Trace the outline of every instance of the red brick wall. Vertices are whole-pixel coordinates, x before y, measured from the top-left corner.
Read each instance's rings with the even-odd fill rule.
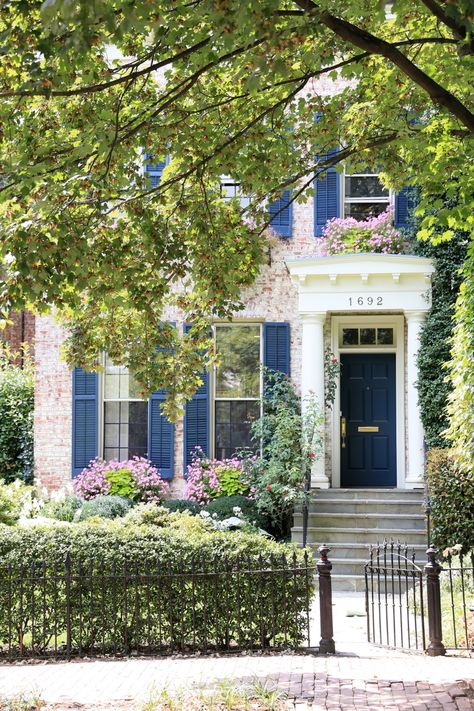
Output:
[[[19,352],[22,341],[29,344],[30,355],[34,356],[35,324],[35,316],[29,312],[19,312],[11,315],[12,324],[8,326],[3,332],[0,332],[0,337],[7,342],[11,349],[15,352]]]

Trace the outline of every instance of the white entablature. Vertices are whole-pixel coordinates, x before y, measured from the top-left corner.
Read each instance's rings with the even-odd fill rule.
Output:
[[[394,311],[429,310],[431,303],[431,277],[434,271],[433,264],[429,259],[412,255],[366,254],[343,254],[324,257],[316,257],[286,260],[290,275],[299,288],[299,313],[308,313],[314,311]]]

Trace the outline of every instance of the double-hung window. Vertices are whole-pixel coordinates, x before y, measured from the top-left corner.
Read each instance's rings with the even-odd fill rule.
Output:
[[[390,189],[384,188],[377,174],[371,173],[362,173],[348,174],[346,173],[344,177],[344,217],[352,217],[358,220],[364,220],[371,216],[376,216],[385,211],[391,202]]]
[[[260,417],[262,385],[262,324],[220,324],[215,326],[215,342],[219,363],[214,372],[214,456],[219,459],[232,456],[240,448],[257,448],[251,434],[251,423]]]
[[[235,181],[229,176],[222,176],[220,184],[221,197],[225,200],[230,200],[233,198],[238,198],[242,210],[250,205],[250,197],[242,194],[241,185],[240,183]]]
[[[106,460],[114,459],[123,460],[136,456],[147,456],[147,448],[148,402],[140,397],[137,383],[125,367],[115,365],[106,355],[105,360],[105,369],[103,381],[104,395],[103,421],[104,425],[103,455]]]

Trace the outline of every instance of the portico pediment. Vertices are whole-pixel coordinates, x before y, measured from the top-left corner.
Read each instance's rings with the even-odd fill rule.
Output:
[[[338,311],[429,310],[431,303],[431,277],[435,268],[429,259],[412,255],[388,254],[361,254],[344,254],[321,257],[308,257],[287,260],[286,264],[292,279],[299,286],[299,311],[307,313],[313,311]]]

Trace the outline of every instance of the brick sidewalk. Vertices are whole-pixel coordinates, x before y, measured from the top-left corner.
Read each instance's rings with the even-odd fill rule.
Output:
[[[388,651],[364,646],[359,652],[323,657],[298,655],[172,658],[81,661],[0,666],[0,695],[10,695],[21,692],[34,692],[57,709],[73,708],[90,710],[101,707],[115,710],[136,708],[164,688],[169,690],[197,686],[209,687],[220,680],[231,680],[237,684],[256,680],[276,686],[289,695],[289,709],[336,709],[360,711],[430,711],[437,708],[446,711],[467,711],[473,707],[461,680],[470,680],[474,675],[474,660],[463,658],[431,658]]]

